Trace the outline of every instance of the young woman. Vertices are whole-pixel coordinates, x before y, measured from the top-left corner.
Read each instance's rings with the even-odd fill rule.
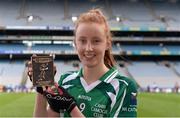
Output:
[[[74,32],[75,36],[74,43],[80,60],[83,66],[80,70],[76,72],[68,73],[62,75],[57,85],[55,85],[59,92],[59,94],[53,94],[52,89],[44,91],[40,87],[36,90],[41,94],[37,94],[34,116],[59,116],[60,112],[65,108],[64,116],[81,117],[85,116],[86,117],[136,117],[136,101],[137,89],[136,85],[134,81],[126,77],[122,76],[115,67],[114,57],[111,54],[111,46],[112,40],[109,26],[105,17],[99,9],[93,9],[86,13],[81,14],[76,23]],[[46,108],[46,100],[50,106],[48,110]]]

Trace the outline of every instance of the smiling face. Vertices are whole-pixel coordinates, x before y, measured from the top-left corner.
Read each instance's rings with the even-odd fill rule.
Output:
[[[105,51],[109,48],[109,44],[106,38],[105,30],[104,25],[95,23],[80,23],[77,28],[75,34],[75,43],[76,49],[78,53],[78,55],[83,65],[87,67],[93,67],[97,66],[102,67],[100,66],[104,65],[104,59]]]

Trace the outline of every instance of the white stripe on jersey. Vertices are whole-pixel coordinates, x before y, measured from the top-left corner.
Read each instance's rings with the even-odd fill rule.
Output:
[[[70,87],[74,85],[63,85],[62,87],[65,89],[69,88]]]
[[[111,111],[115,103],[117,96],[118,95],[120,86],[118,85],[120,85],[118,79],[113,79],[110,83],[113,87],[116,93],[115,92],[115,96],[110,96],[112,102],[111,105]]]
[[[108,83],[118,74],[118,71],[116,69],[114,72],[107,77],[104,81]]]
[[[62,82],[63,85],[64,83],[74,79],[76,79],[76,78],[78,75],[78,73],[73,73],[73,74],[66,77]]]
[[[116,95],[115,94],[111,92],[107,92],[107,93],[111,100],[111,106],[110,113],[112,109],[115,104],[116,100]]]
[[[112,81],[112,79],[116,78],[115,77],[118,73],[118,71],[116,71],[113,76],[112,76],[107,80],[107,84],[108,83]]]
[[[122,106],[122,105],[124,101],[124,99],[126,95],[126,90],[125,88],[123,95],[123,97],[122,98],[119,106],[118,109],[117,109],[115,114],[114,117],[118,117],[118,115]]]
[[[117,71],[112,72],[108,77],[105,77],[107,78],[103,81],[107,82],[107,80]]]
[[[120,79],[118,80],[124,82],[128,87],[128,83],[124,80]]]

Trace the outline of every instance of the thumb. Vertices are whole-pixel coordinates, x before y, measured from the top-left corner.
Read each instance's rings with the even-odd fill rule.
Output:
[[[57,88],[59,94],[62,95],[64,94],[64,89],[56,83],[55,84],[55,88]]]

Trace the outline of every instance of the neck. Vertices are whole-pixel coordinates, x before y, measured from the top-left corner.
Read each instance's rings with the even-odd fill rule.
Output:
[[[96,81],[109,70],[104,64],[100,66],[90,67],[85,67],[83,68],[83,72],[84,78],[88,85],[89,84],[90,84]]]

